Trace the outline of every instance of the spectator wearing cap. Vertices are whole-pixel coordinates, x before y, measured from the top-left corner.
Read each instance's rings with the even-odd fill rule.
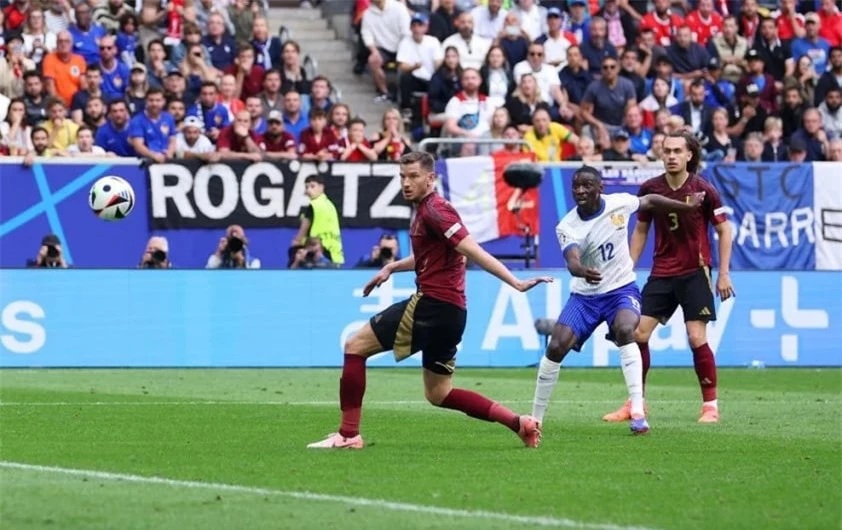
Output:
[[[805,142],[807,151],[807,161],[824,161],[829,148],[829,138],[822,126],[822,118],[820,112],[814,108],[810,108],[805,111],[803,115],[803,127],[793,133],[790,143],[797,141]]]
[[[263,83],[263,89],[260,96],[264,117],[268,117],[269,113],[274,110],[280,111],[283,107],[283,96],[281,92],[282,80],[280,71],[276,69],[271,69],[265,73]]]
[[[736,88],[734,84],[722,77],[723,71],[721,67],[719,58],[714,56],[709,59],[707,68],[704,76],[705,98],[705,104],[714,108],[720,107],[727,108],[733,105],[735,100]]]
[[[621,128],[614,131],[611,137],[611,146],[602,152],[602,160],[608,162],[630,162],[636,160],[643,162],[647,161],[646,156],[632,153],[630,146],[630,140],[628,132]]]
[[[384,68],[390,64],[395,63],[399,45],[402,39],[410,35],[410,15],[405,5],[395,0],[371,0],[371,4],[362,17],[361,36],[364,44],[369,51],[368,63],[377,92],[376,101],[385,102],[389,100],[387,82]]]
[[[790,41],[780,39],[778,35],[778,28],[773,19],[763,19],[760,24],[760,29],[755,43],[753,47],[757,52],[759,57],[766,66],[766,71],[776,80],[782,79],[793,71],[795,66],[791,51]]]
[[[302,112],[301,97],[299,93],[295,91],[289,91],[284,96],[283,111],[284,129],[295,137],[296,143],[300,143],[301,133],[305,129],[310,125],[307,115]]]
[[[604,19],[600,17],[593,17],[590,21],[589,26],[590,30],[588,39],[582,42],[580,48],[585,59],[587,60],[591,74],[598,78],[601,74],[601,66],[605,58],[612,58],[616,60],[618,56],[616,48],[607,40],[607,25]]]
[[[739,104],[733,107],[730,121],[732,125],[727,129],[731,135],[743,138],[748,134],[752,132],[763,132],[765,125],[765,121],[768,116],[768,112],[760,103],[760,90],[757,85],[751,83],[746,86],[743,94],[739,96]]]
[[[479,5],[470,11],[474,24],[474,32],[479,36],[491,40],[496,39],[503,29],[505,24],[506,10],[502,8],[502,0],[488,0],[487,5]]]
[[[709,134],[711,124],[712,114],[715,107],[705,105],[705,86],[704,81],[700,79],[695,79],[690,86],[688,99],[680,103],[671,109],[674,114],[682,116],[686,124],[690,126],[694,134],[700,133]]]
[[[266,151],[265,156],[271,160],[276,160],[285,159],[289,160],[297,158],[297,144],[293,135],[284,130],[283,116],[279,110],[273,110],[268,114],[267,121],[267,128],[262,137],[262,143],[261,147]]]
[[[535,42],[543,45],[545,54],[545,62],[551,65],[559,72],[567,65],[567,50],[572,46],[578,44],[578,40],[573,34],[562,29],[562,13],[560,9],[556,7],[551,7],[547,10],[546,21],[547,31],[535,40]]]
[[[638,49],[630,47],[623,50],[620,62],[621,67],[620,72],[620,76],[632,82],[635,88],[636,97],[638,102],[642,101],[646,96],[646,80],[638,73],[640,69],[640,55]]]
[[[834,139],[829,142],[829,150],[827,158],[828,161],[837,162],[842,162],[842,139]]]
[[[195,116],[187,116],[184,121],[181,130],[176,137],[176,144],[175,157],[182,159],[198,159],[207,162],[215,162],[219,160],[220,156],[213,144],[208,137],[203,134],[203,124],[199,118]]]
[[[684,25],[678,28],[676,37],[673,43],[667,49],[667,56],[671,59],[676,77],[685,82],[685,84],[702,76],[709,60],[709,56],[706,50],[699,44],[693,41],[692,29],[688,25]]]
[[[105,29],[101,26],[92,22],[92,12],[91,7],[85,2],[76,5],[75,10],[75,24],[72,24],[68,29],[73,39],[74,53],[81,55],[84,59],[86,64],[92,64],[99,61],[99,41],[108,34]]]
[[[118,60],[118,52],[115,39],[112,35],[104,35],[99,42],[99,65],[102,81],[101,88],[104,99],[122,98],[129,83],[130,74],[130,70],[129,66]]]
[[[820,0],[820,7],[817,11],[820,23],[819,35],[829,42],[832,47],[842,46],[842,15],[836,5],[836,0]]]
[[[194,116],[198,118],[203,127],[203,130],[211,140],[215,142],[219,136],[221,130],[230,124],[229,114],[228,110],[223,104],[218,101],[218,89],[215,83],[206,80],[202,85],[198,98],[195,104],[190,107],[187,112],[187,116]]]
[[[711,58],[717,58],[723,71],[721,76],[732,83],[737,83],[742,75],[745,64],[745,57],[749,47],[748,40],[738,34],[738,24],[735,17],[727,17],[723,23],[722,32],[714,36],[707,44],[707,50]]]
[[[830,43],[819,35],[820,17],[815,13],[809,13],[804,17],[805,23],[805,37],[793,39],[791,45],[792,57],[797,61],[803,56],[807,56],[811,58],[817,76],[822,75],[827,69],[828,58],[830,53]]]
[[[175,153],[177,132],[174,120],[164,109],[165,101],[163,90],[159,88],[151,88],[146,92],[145,106],[144,110],[132,118],[129,125],[129,138],[135,151],[140,157],[149,158],[159,163],[163,163],[167,158],[172,158]]]
[[[233,38],[226,33],[225,20],[223,16],[215,12],[208,17],[207,28],[207,34],[203,37],[201,42],[209,52],[211,60],[211,64],[218,70],[224,70],[233,64],[237,54],[237,45]]]
[[[619,76],[619,64],[616,58],[608,56],[602,60],[602,78],[592,82],[587,89],[580,106],[582,117],[590,129],[589,134],[598,144],[608,145],[610,134],[622,125],[623,118],[627,109],[636,104],[636,95],[634,87],[631,81]]]
[[[802,163],[807,161],[808,153],[806,144],[802,140],[796,139],[791,142],[787,151],[788,161],[794,163]]]
[[[824,101],[818,106],[818,110],[821,115],[822,121],[822,126],[830,139],[842,138],[842,108],[842,89],[835,87],[828,90],[825,95]]]
[[[260,135],[250,129],[251,119],[247,110],[241,110],[235,114],[234,121],[220,132],[217,141],[217,150],[220,156],[220,160],[247,160],[255,162],[262,160],[262,155],[260,146],[262,142]]]
[[[522,28],[531,42],[547,32],[547,8],[538,5],[539,0],[521,0],[509,11],[516,14],[519,18]]]
[[[656,44],[665,48],[671,45],[673,36],[678,28],[684,25],[684,21],[681,16],[671,11],[671,0],[654,0],[654,9],[643,17],[640,22],[640,28],[653,29],[655,36]]]
[[[762,134],[755,132],[748,134],[743,145],[743,150],[738,160],[742,162],[755,163],[762,162],[762,158],[764,146],[764,142]]]
[[[796,0],[780,0],[779,5],[779,9],[770,15],[775,21],[780,39],[787,41],[797,38],[803,37],[805,33],[804,22],[804,16],[797,12],[796,7]]]
[[[739,98],[746,93],[748,85],[755,85],[759,91],[759,102],[767,112],[772,113],[777,112],[777,100],[778,90],[774,78],[764,71],[765,65],[760,55],[756,49],[750,49],[746,57],[748,65],[747,71],[737,86],[737,93]]]
[[[453,34],[444,41],[442,45],[445,50],[450,47],[454,47],[458,53],[461,67],[479,69],[482,65],[489,50],[492,44],[492,40],[475,34],[474,29],[474,21],[470,12],[462,12],[456,20],[457,33]]]
[[[71,117],[77,124],[83,124],[84,111],[89,100],[93,97],[99,97],[103,98],[104,95],[101,89],[102,81],[102,76],[99,64],[95,64],[89,66],[85,73],[86,88],[78,91],[73,95],[70,107]]]
[[[491,47],[498,46],[504,51],[505,58],[509,65],[515,65],[526,59],[531,40],[527,36],[525,30],[522,29],[520,21],[516,12],[510,11],[506,15],[504,28],[494,41]],[[489,59],[487,54],[486,61]]]
[[[826,92],[832,88],[842,88],[842,48],[835,47],[830,49],[829,58],[829,67],[828,71],[822,74],[817,83],[814,95],[815,99],[812,103],[819,105],[824,99]]]
[[[685,22],[692,30],[694,40],[702,46],[706,46],[711,39],[722,31],[723,27],[723,17],[714,10],[714,0],[699,0],[697,6],[696,10],[687,15]]]
[[[621,9],[620,0],[605,0],[603,8],[596,14],[606,20],[607,28],[608,40],[618,51],[634,44],[637,39],[638,33],[637,25],[634,18],[631,17],[626,10]]]
[[[429,23],[430,25],[428,33],[442,42],[457,31],[455,20],[462,11],[457,6],[455,0],[439,0],[439,6],[430,15]]]
[[[527,59],[515,65],[513,73],[515,82],[519,83],[521,78],[526,74],[530,74],[534,76],[537,81],[542,100],[556,108],[556,115],[559,108],[565,107],[566,100],[561,87],[560,77],[554,67],[544,62],[544,49],[543,45],[536,43],[532,43],[529,47]]]
[[[396,59],[401,73],[399,80],[400,94],[400,105],[402,109],[412,111],[413,92],[427,92],[433,75],[443,62],[444,52],[441,43],[434,37],[427,34],[429,28],[427,14],[417,13],[412,16],[410,26],[411,35],[402,39],[398,48]]]
[[[580,45],[590,39],[590,28],[587,15],[587,0],[571,0],[568,2],[569,10],[569,16],[563,21],[562,30],[573,34],[576,39],[576,43]]]
[[[108,103],[107,122],[98,128],[95,137],[95,143],[107,151],[121,157],[135,157],[136,153],[129,139],[129,124],[130,116],[126,102],[122,100],[114,100]]]
[[[628,135],[630,142],[630,151],[634,154],[645,155],[651,147],[653,133],[651,129],[644,127],[642,110],[636,105],[629,107],[626,111],[623,125],[625,131]]]
[[[255,63],[267,71],[282,66],[282,59],[281,55],[282,47],[282,43],[278,36],[270,36],[268,23],[265,17],[260,16],[254,19],[254,24],[252,28],[252,37],[250,43],[256,55]]]
[[[84,77],[86,66],[85,59],[80,55],[73,53],[73,36],[67,31],[62,31],[57,36],[57,42],[56,51],[48,54],[44,59],[42,66],[42,70],[46,85],[48,94],[55,97],[59,97],[69,106],[72,102],[73,95],[78,91],[86,88],[86,81]]]

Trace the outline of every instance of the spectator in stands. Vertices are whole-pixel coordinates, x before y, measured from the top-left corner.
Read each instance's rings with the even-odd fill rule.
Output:
[[[505,128],[503,135],[503,139],[508,140],[521,140],[521,135],[517,128],[511,124]],[[522,145],[518,143],[509,143],[502,145],[502,148],[494,152],[517,153],[522,152]]]
[[[150,87],[146,66],[141,63],[135,63],[131,68],[129,86],[126,91],[126,100],[128,105],[129,111],[132,116],[137,114],[143,112],[145,106],[146,94]]]
[[[247,110],[241,110],[236,113],[232,123],[221,130],[216,143],[221,160],[246,160],[257,162],[262,160],[260,135],[250,129],[251,118]]]
[[[514,12],[518,17],[524,30],[530,41],[534,41],[547,32],[547,9],[539,5],[540,0],[520,0],[512,8],[510,12]]]
[[[778,28],[773,19],[763,19],[761,23],[758,37],[756,42],[753,47],[757,51],[758,56],[766,66],[766,70],[775,80],[781,80],[794,69],[794,62],[791,51],[790,41],[779,38],[778,32]],[[748,60],[748,51],[746,57]]]
[[[251,36],[255,18],[259,13],[259,7],[257,3],[251,0],[234,0],[228,3],[228,11],[229,19],[234,28],[232,34],[236,42],[242,42]]]
[[[363,258],[357,263],[356,268],[368,268],[379,269],[400,259],[399,245],[396,237],[392,234],[386,233],[381,236],[377,244],[372,249],[370,256]]]
[[[839,109],[842,104],[842,89],[836,87],[832,87],[826,92],[824,101],[818,106],[818,110],[821,115],[822,121],[822,127],[830,139],[833,139],[842,137],[842,110]]]
[[[339,150],[338,140],[331,129],[327,125],[327,116],[324,110],[316,108],[310,110],[309,119],[310,126],[302,131],[299,144],[299,154],[301,159],[308,160],[326,161],[335,159]]]
[[[207,34],[203,37],[201,42],[206,48],[210,55],[212,65],[219,70],[224,70],[233,64],[237,54],[237,45],[233,38],[226,33],[225,20],[221,14],[213,13],[208,17],[207,28]]]
[[[708,142],[705,146],[706,155],[705,160],[709,162],[715,162],[719,161],[730,162],[734,162],[740,146],[737,138],[731,136],[728,132],[729,115],[726,109],[720,107],[715,109],[712,114],[711,123],[711,132],[708,136]]]
[[[385,68],[396,66],[397,51],[400,43],[403,38],[410,36],[410,15],[405,5],[395,0],[371,0],[371,6],[363,13],[361,33],[362,39],[369,52],[368,63],[377,92],[376,101],[381,102],[386,102],[390,100],[385,72]]]
[[[759,102],[767,112],[772,113],[777,112],[777,99],[778,91],[774,78],[764,71],[765,67],[764,61],[756,49],[751,49],[747,54],[748,69],[745,76],[742,78],[737,87],[737,91],[738,97],[746,93],[748,85],[755,85],[759,90]]]
[[[70,25],[68,30],[72,37],[74,48],[74,52],[82,56],[86,64],[91,64],[96,63],[99,59],[98,41],[106,35],[106,30],[101,26],[92,22],[91,7],[86,3],[82,3],[75,6],[75,24]]]
[[[183,73],[177,69],[168,73],[164,83],[165,95],[169,103],[177,99],[186,108],[193,105],[196,99],[193,93],[187,91],[187,83]]]
[[[474,21],[470,12],[463,12],[458,17],[456,21],[457,27],[457,32],[446,39],[442,44],[446,52],[448,47],[453,47],[457,50],[460,64],[463,69],[468,68],[472,68],[476,69],[480,68],[492,44],[491,39],[483,37],[474,33]]]
[[[137,155],[129,139],[129,124],[130,116],[126,102],[122,100],[115,100],[108,103],[108,118],[107,122],[98,128],[95,136],[97,145],[109,152],[121,157],[132,157]]]
[[[534,153],[537,161],[542,162],[563,161],[563,143],[570,143],[574,145],[578,144],[578,136],[562,125],[551,121],[550,112],[545,108],[537,108],[533,115],[533,127],[524,134],[524,140],[528,143],[530,152]]]
[[[803,100],[808,101],[814,101],[815,90],[817,85],[817,76],[811,59],[807,54],[798,59],[794,72],[784,78],[784,89],[794,88],[798,89]]]
[[[679,104],[678,100],[670,94],[670,86],[668,81],[660,77],[656,77],[653,82],[652,87],[651,94],[640,103],[640,107],[643,112],[644,122],[645,127],[651,128],[655,126],[655,115],[659,110],[666,109],[671,109]]]
[[[480,70],[482,81],[480,92],[488,96],[494,107],[498,107],[503,106],[516,87],[514,77],[501,47],[494,45],[489,51],[485,63]],[[559,79],[556,74],[554,79]]]
[[[816,87],[813,103],[818,105],[823,101],[828,90],[832,88],[842,88],[842,48],[838,47],[833,47],[829,53],[829,67],[828,71],[823,73],[820,78]]]
[[[271,69],[266,72],[263,82],[263,90],[260,95],[264,116],[268,117],[269,113],[274,110],[280,111],[283,107],[283,101],[284,97],[281,91],[282,81],[281,72],[276,69]]]
[[[205,81],[202,85],[199,97],[196,103],[189,108],[187,115],[197,117],[202,125],[203,130],[212,141],[215,143],[222,129],[230,124],[228,109],[218,102],[218,90],[216,84],[210,81]]]
[[[654,131],[666,134],[670,133],[672,128],[669,121],[674,117],[668,108],[662,108],[655,112],[654,119]],[[683,126],[683,118],[677,117],[681,122]]]
[[[308,104],[306,110],[302,104],[302,111],[305,111],[309,114],[310,109],[319,109],[328,114],[333,104],[330,98],[330,94],[332,89],[330,82],[326,77],[319,75],[312,80],[310,97],[306,98]]]
[[[224,7],[223,3],[216,0],[201,0],[193,2],[195,13],[195,23],[201,28],[207,28],[212,14],[217,14],[223,18],[225,30],[229,33],[234,33],[234,27],[229,18],[228,11]]]
[[[36,65],[33,61],[25,57],[23,50],[23,43],[22,38],[18,35],[12,35],[7,38],[6,45],[6,53],[5,57],[0,57],[0,94],[9,97],[21,97],[24,93],[24,73],[35,69]]]
[[[800,89],[796,87],[791,87],[785,90],[783,103],[780,114],[784,127],[784,138],[788,141],[793,132],[799,128],[803,120],[803,114],[805,110],[812,106],[803,100]]]
[[[651,147],[652,131],[643,126],[643,115],[639,106],[635,105],[628,108],[626,111],[623,125],[630,141],[630,150],[632,154],[645,155]]]
[[[94,97],[102,97],[103,95],[101,88],[102,82],[102,76],[99,64],[94,64],[89,66],[85,74],[86,88],[78,91],[73,95],[70,108],[73,121],[81,125],[84,120],[84,112],[89,100]]]
[[[347,139],[348,133],[348,126],[350,118],[350,107],[343,103],[338,103],[332,106],[328,115],[329,119],[329,125],[333,130],[336,137],[340,140]]]
[[[265,150],[265,157],[271,160],[278,160],[283,159],[292,160],[298,157],[298,151],[295,138],[288,132],[284,130],[283,117],[280,111],[274,110],[269,113],[267,120],[267,128],[262,137],[262,143],[261,147]]]
[[[49,133],[42,127],[34,127],[31,132],[31,141],[33,148],[26,155],[24,159],[23,165],[28,167],[33,165],[35,158],[50,158],[54,156],[59,156],[64,153],[50,148],[50,142]]]
[[[284,43],[282,50],[282,57],[283,65],[281,70],[282,76],[281,93],[285,94],[293,89],[301,95],[310,94],[310,84],[305,71],[301,64],[300,47],[298,43],[294,41],[288,41]]]
[[[638,102],[642,101],[646,96],[646,81],[638,72],[640,68],[639,50],[630,47],[624,50],[621,56],[621,65],[620,76],[632,82],[635,88],[636,98]]]
[[[806,144],[800,140],[793,140],[789,146],[787,151],[788,157],[789,162],[794,163],[802,163],[807,161],[807,156],[808,156]]]
[[[820,28],[819,35],[830,43],[831,47],[837,47],[842,45],[842,15],[839,11],[836,0],[820,0],[820,8],[816,11],[820,20]]]
[[[480,138],[489,140],[494,139],[503,139],[506,128],[510,125],[511,119],[506,107],[500,107],[495,110],[492,116],[489,130],[484,133]],[[476,145],[476,155],[481,156],[487,156],[494,152],[503,148],[505,144],[499,143],[485,143]]]
[[[131,120],[129,126],[129,139],[137,155],[144,158],[149,158],[159,163],[163,163],[167,158],[172,158],[175,152],[176,144],[175,137],[177,133],[175,123],[172,117],[164,111],[165,100],[163,90],[159,88],[150,88],[146,94],[144,111],[134,116]]]
[[[461,11],[456,5],[455,0],[439,0],[439,6],[430,14],[430,23],[429,34],[435,37],[442,42],[452,35],[456,33],[457,29],[455,22]]]
[[[820,21],[819,16],[815,13],[808,13],[805,18],[805,34],[803,38],[796,38],[792,40],[791,45],[792,56],[796,61],[805,56],[809,57],[812,61],[815,71],[817,77],[822,75],[827,69],[828,59],[830,52],[830,45],[827,40],[819,36],[819,29]]]
[[[755,132],[748,134],[745,140],[742,153],[739,161],[744,162],[750,162],[755,163],[762,162],[762,158],[764,146],[763,147],[764,142],[762,134]]]
[[[235,62],[224,70],[225,74],[234,76],[235,80],[234,98],[244,100],[250,96],[259,94],[262,89],[263,80],[265,73],[264,69],[255,63],[255,50],[249,46],[243,46],[238,50]]]
[[[178,70],[185,79],[185,89],[191,99],[196,99],[200,93],[203,83],[208,82],[216,83],[220,71],[207,64],[207,58],[205,49],[203,45],[197,43],[187,44],[187,52],[183,59],[179,65]]]
[[[249,242],[242,227],[238,225],[231,225],[226,230],[225,236],[221,238],[217,248],[213,254],[209,256],[206,266],[207,269],[260,269],[261,263],[259,259],[250,257],[248,244]]]
[[[665,139],[664,133],[660,132],[655,132],[652,139],[652,147],[648,153],[647,151],[647,157],[650,162],[658,162],[663,160],[663,143]]]
[[[657,74],[655,68],[659,59],[666,56],[666,49],[656,43],[654,31],[650,28],[641,28],[638,46],[640,52],[641,64],[639,74],[645,77],[650,77]]]
[[[589,40],[590,36],[590,29],[586,10],[587,0],[571,0],[568,2],[569,14],[563,22],[562,29],[574,35],[576,39],[576,43],[581,44]]]
[[[339,145],[338,159],[342,161],[352,162],[369,161],[377,160],[378,154],[373,148],[371,144],[365,137],[365,131],[366,123],[361,119],[352,119],[348,126],[348,135],[347,139],[340,139],[338,143]]]
[[[338,213],[334,205],[325,193],[325,179],[320,175],[311,175],[305,178],[305,192],[310,202],[308,206],[302,210],[300,226],[291,246],[303,245],[313,238],[319,238],[327,256],[333,264],[340,265],[344,263],[344,259]]]
[[[402,155],[411,151],[411,147],[405,139],[403,123],[400,113],[395,108],[390,108],[384,112],[381,124],[382,130],[370,141],[374,150],[378,155],[378,160],[385,161],[398,161]]]
[[[674,69],[672,61],[668,56],[664,55],[657,59],[655,65],[655,75],[651,82],[647,82],[651,93],[652,84],[657,76],[667,80],[669,87],[668,94],[674,97],[679,101],[684,101],[684,85],[674,74]]]
[[[77,157],[81,156],[88,157],[107,156],[106,151],[101,147],[94,144],[93,130],[88,125],[82,125],[77,132],[76,140],[74,144],[69,145],[65,151],[68,156]]]
[[[104,28],[109,33],[116,33],[120,28],[120,18],[128,14],[133,14],[133,9],[124,3],[124,0],[107,0],[95,7],[92,14],[93,21]]]
[[[122,61],[128,65],[132,64],[138,59],[137,54],[143,50],[139,43],[139,37],[137,32],[138,26],[138,19],[135,13],[131,12],[120,16],[120,28],[117,34],[117,43],[120,59]]]
[[[267,71],[274,68],[280,68],[283,64],[281,55],[282,47],[282,42],[278,36],[270,36],[268,22],[263,16],[255,18],[251,34],[252,36],[251,43],[256,55],[255,63]]]
[[[45,9],[44,13],[47,30],[55,34],[68,28],[70,24],[72,15],[71,10],[72,2],[57,0],[45,1]]]
[[[235,92],[237,86],[235,76],[228,74],[224,74],[220,80],[219,89],[218,102],[228,110],[229,120],[233,120],[235,114],[245,109],[245,105],[242,99],[238,98]]]
[[[601,66],[605,58],[612,58],[616,61],[618,56],[617,51],[613,45],[607,39],[607,26],[605,20],[600,17],[593,17],[590,22],[589,26],[590,30],[588,39],[582,42],[580,48],[583,56],[587,60],[589,69],[594,78],[599,78],[602,74]]]
[[[611,140],[611,147],[603,151],[602,156],[603,161],[610,162],[627,162],[636,161],[646,163],[647,157],[642,154],[635,154],[631,151],[630,144],[629,133],[623,129],[616,129],[612,135]]]
[[[827,157],[828,161],[838,162],[842,162],[842,139],[834,139],[829,142],[829,153]]]
[[[760,16],[758,8],[758,0],[743,0],[740,11],[739,20],[741,29],[740,34],[747,39],[748,43],[754,43],[757,35],[761,26],[762,17]],[[774,26],[775,20],[769,17],[767,19],[771,21]]]
[[[65,151],[67,147],[74,143],[79,126],[67,117],[67,108],[61,99],[55,98],[48,103],[48,111],[49,119],[41,122],[40,127],[47,131],[49,138],[49,147],[58,151]]]
[[[49,54],[43,60],[43,74],[46,81],[48,95],[62,98],[66,105],[70,105],[74,94],[79,90],[86,88],[84,74],[87,66],[83,57],[73,53],[73,38],[68,31],[62,31],[57,36],[57,44],[56,51]]]
[[[702,76],[709,60],[709,56],[706,50],[700,45],[693,41],[693,36],[691,28],[686,25],[679,27],[675,40],[667,49],[667,55],[670,59],[673,65],[675,76],[686,83],[698,78]]]
[[[15,0],[11,2],[4,3],[0,15],[0,29],[4,29],[10,32],[18,32],[23,31],[27,13],[31,7],[28,0]]]
[[[6,149],[6,153],[10,156],[24,156],[33,149],[32,143],[31,128],[27,122],[26,113],[26,106],[23,99],[17,98],[10,101],[5,119],[0,125],[0,146]]]
[[[682,17],[671,10],[671,0],[653,0],[654,10],[645,15],[640,22],[641,29],[651,29],[654,31],[656,44],[665,48],[671,45],[673,37],[678,28],[684,25],[684,21]]]
[[[783,141],[783,125],[781,119],[775,116],[771,116],[766,119],[764,130],[764,144],[762,158],[763,162],[786,162],[789,157],[786,146]]]
[[[542,99],[550,104],[556,115],[559,109],[564,108],[566,101],[561,88],[560,78],[555,68],[544,62],[544,47],[540,44],[534,43],[529,46],[529,52],[527,60],[521,62],[515,65],[513,74],[515,81],[519,83],[520,79],[527,73],[534,76]]]
[[[505,15],[505,24],[499,35],[497,35],[492,44],[492,48],[498,45],[503,51],[506,61],[510,65],[515,65],[527,58],[528,50],[531,40],[527,38],[527,34],[520,24],[517,12],[512,11]]]
[[[594,142],[590,137],[582,136],[576,145],[576,154],[568,160],[573,161],[580,161],[591,162],[602,161],[602,155],[596,151],[596,146]]]
[[[723,69],[722,77],[733,83],[737,83],[741,77],[746,64],[745,57],[749,47],[748,40],[738,34],[738,23],[735,17],[727,17],[724,21],[721,33],[714,36],[707,45],[707,50],[712,58],[717,57]]]
[[[182,32],[184,36],[178,44],[170,47],[169,59],[172,64],[179,65],[184,62],[188,53],[190,47],[197,44],[201,46],[203,52],[202,56],[206,65],[212,69],[212,66],[209,53],[202,44],[202,31],[200,27],[189,21],[185,21]]]
[[[721,15],[714,10],[714,0],[699,0],[697,6],[696,10],[687,15],[685,21],[692,31],[693,39],[702,46],[707,46],[708,42],[715,36],[723,30],[723,19]]]
[[[46,28],[44,16],[44,12],[40,9],[33,7],[28,12],[25,26],[22,34],[23,40],[23,52],[25,56],[33,61],[36,65],[40,66],[46,54],[55,50],[57,44],[56,39],[56,34],[51,32]]]
[[[159,39],[151,40],[147,45],[146,56],[146,69],[148,84],[150,87],[163,88],[163,80],[165,79],[167,72],[173,68],[172,64],[167,60],[166,50],[163,41]],[[193,48],[188,48],[189,53]]]
[[[820,112],[814,108],[808,108],[803,115],[803,127],[793,133],[790,144],[797,140],[805,143],[807,152],[807,161],[823,161],[828,150],[829,145],[827,133],[822,127],[822,118]]]
[[[800,38],[804,36],[805,32],[803,15],[797,12],[796,7],[796,0],[780,0],[779,5],[779,10],[772,15],[775,20],[778,31],[779,38],[784,41],[790,41],[795,38]]]
[[[461,90],[461,83],[462,69],[458,50],[453,45],[445,48],[444,60],[442,64],[431,79],[428,103],[429,103],[430,115],[428,119],[431,121],[442,121],[445,119],[443,115],[447,105],[453,96]]]
[[[704,82],[700,79],[695,79],[690,86],[688,100],[680,103],[671,109],[673,113],[683,117],[686,124],[690,126],[693,133],[700,133],[709,134],[712,116],[714,108],[706,105],[705,100],[705,87]]]
[[[621,0],[605,0],[602,9],[596,14],[606,20],[608,40],[618,51],[623,50],[634,44],[637,39],[638,34],[637,25],[634,18],[625,10],[621,9]]]
[[[602,75],[600,79],[592,82],[587,89],[580,106],[582,117],[587,124],[588,130],[587,134],[593,138],[599,144],[605,146],[609,145],[609,138],[613,131],[621,126],[627,109],[636,103],[636,96],[633,84],[629,80],[619,76],[619,64],[616,58],[607,55],[602,61]],[[592,34],[596,33],[592,25]]]
[[[532,116],[539,107],[550,111],[550,106],[542,98],[536,81],[534,75],[530,74],[526,74],[522,76],[518,87],[507,101],[506,106],[511,118],[511,122],[518,128],[521,133],[524,133],[532,127]]]
[[[181,131],[176,135],[176,146],[175,157],[182,159],[198,159],[209,163],[213,163],[220,160],[220,155],[209,138],[203,134],[203,124],[200,118],[193,116],[189,116],[185,118]]]
[[[720,63],[720,59],[713,55],[709,60],[707,69],[704,76],[705,98],[705,104],[714,108],[721,107],[728,108],[733,104],[736,92],[736,88],[732,82],[722,78],[722,69]]]
[[[91,97],[87,103],[83,115],[83,124],[88,126],[92,131],[94,135],[99,127],[105,124],[107,120],[106,115],[106,109],[104,101],[101,97]]]
[[[104,97],[108,99],[118,98],[122,98],[129,83],[130,73],[129,66],[118,60],[117,56],[118,52],[114,36],[106,35],[99,40],[99,66],[102,80],[101,89]]]
[[[503,30],[505,24],[506,10],[502,9],[502,0],[490,0],[484,5],[479,5],[470,12],[473,20],[475,33],[479,36],[489,40],[494,40]]]
[[[490,105],[486,96],[479,91],[481,84],[481,78],[478,70],[471,68],[467,68],[463,71],[461,81],[462,91],[456,94],[448,103],[445,112],[447,117],[444,128],[447,137],[458,138],[478,138],[490,128],[490,119],[494,109]]]
[[[756,84],[749,84],[746,88],[745,93],[739,97],[740,104],[734,107],[731,121],[732,125],[729,130],[730,134],[744,138],[751,132],[763,132],[765,125],[765,121],[769,114],[760,103],[760,91]]]
[[[535,40],[535,42],[543,45],[545,52],[545,61],[552,66],[559,72],[567,65],[567,54],[570,47],[578,44],[578,39],[571,33],[562,30],[562,13],[560,9],[556,7],[552,7],[547,10],[546,21],[547,31]]]
[[[310,126],[307,116],[301,112],[301,97],[298,92],[291,90],[284,95],[284,100],[283,117],[285,130],[292,134],[297,143],[301,142],[300,141],[302,131]]]
[[[167,94],[167,100],[166,111],[172,116],[178,131],[181,131],[183,122],[187,115],[186,108],[184,101],[180,99],[170,99]]]
[[[568,99],[568,104],[574,112],[578,112],[583,97],[588,87],[593,81],[593,77],[590,71],[586,67],[584,58],[578,45],[573,45],[568,48],[567,53],[567,65],[563,68],[559,74],[561,85],[564,89]]]

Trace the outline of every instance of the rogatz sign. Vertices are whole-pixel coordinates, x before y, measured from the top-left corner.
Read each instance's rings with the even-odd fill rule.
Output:
[[[279,162],[201,164],[197,160],[149,165],[149,194],[150,224],[152,229],[215,228],[236,224],[246,227],[298,227],[300,212],[310,203],[304,191],[307,176],[320,175],[324,177],[326,193],[337,209],[342,227],[363,227],[406,228],[412,211],[401,194],[398,163],[301,163],[297,161]]]

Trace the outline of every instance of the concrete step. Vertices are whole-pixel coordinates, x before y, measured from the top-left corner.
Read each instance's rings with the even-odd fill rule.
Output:
[[[294,8],[274,8],[276,9],[271,9],[270,16],[292,20],[292,19],[301,20],[312,20],[323,19],[321,11],[318,9]]]
[[[292,19],[281,16],[269,16],[269,22],[270,28],[279,28],[284,25],[290,31],[291,36],[296,39],[305,35],[312,35],[314,39],[321,35],[322,38],[335,39],[335,34],[328,27],[327,21],[323,19],[308,20],[296,19]]]
[[[344,57],[349,55],[349,51],[346,44],[342,41],[319,39],[305,39],[298,37],[293,32],[290,37],[300,45],[303,52],[316,56],[317,60],[321,56],[340,56]]]

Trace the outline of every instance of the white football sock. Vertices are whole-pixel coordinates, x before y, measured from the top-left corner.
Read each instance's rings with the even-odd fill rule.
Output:
[[[553,361],[544,356],[542,356],[539,366],[533,403],[532,415],[538,422],[542,422],[553,390],[557,382],[560,369],[560,364]]]
[[[718,409],[718,401],[716,400],[712,400],[714,401],[703,402],[703,406],[710,406]]]
[[[623,373],[628,390],[631,403],[631,409],[630,411],[632,415],[644,415],[643,394],[642,367],[641,353],[636,342],[631,343],[620,347],[620,356]]]

